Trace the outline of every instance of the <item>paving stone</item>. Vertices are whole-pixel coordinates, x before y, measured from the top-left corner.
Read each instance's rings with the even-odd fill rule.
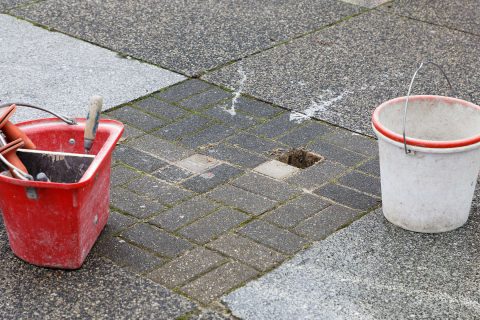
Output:
[[[168,182],[175,183],[179,182],[192,176],[191,172],[183,168],[174,165],[170,165],[158,171],[153,173],[154,176],[160,179]]]
[[[194,195],[190,192],[168,184],[162,181],[152,177],[144,176],[139,179],[137,179],[129,183],[126,187],[138,193],[159,201],[164,204],[171,205],[176,202],[181,201]]]
[[[252,115],[256,117],[272,118],[281,113],[284,112],[284,109],[278,108],[264,102],[242,96],[238,98],[235,106],[238,111]]]
[[[145,247],[163,256],[171,258],[175,257],[192,248],[192,244],[182,239],[173,236],[153,226],[141,223],[121,233],[121,236],[129,240],[142,247]]]
[[[286,183],[271,179],[259,174],[253,173],[248,173],[232,181],[232,184],[253,193],[259,194],[268,198],[279,201],[284,201],[288,199],[301,192],[301,190]]]
[[[213,86],[203,81],[196,79],[192,79],[185,81],[170,87],[154,95],[166,101],[177,102],[195,94],[205,91],[213,87]]]
[[[207,127],[210,123],[209,119],[198,115],[191,115],[165,127],[159,130],[152,132],[152,134],[169,140],[177,140],[186,135],[192,134],[195,132]]]
[[[299,123],[290,120],[290,112],[285,112],[285,113],[271,120],[266,123],[256,127],[251,130],[254,134],[267,137],[268,138],[273,138],[285,133],[285,132],[299,127],[300,125]]]
[[[263,272],[268,270],[282,262],[286,257],[275,251],[250,240],[234,234],[228,234],[208,244],[209,247],[255,268]]]
[[[100,243],[96,245],[96,249],[100,254],[105,256],[117,264],[129,270],[140,273],[148,271],[165,263],[165,260],[148,253],[141,249],[128,243],[120,238],[112,237],[101,241]]]
[[[307,242],[298,236],[286,230],[282,229],[260,220],[254,220],[238,231],[241,234],[263,244],[283,253],[291,255],[303,248],[303,246],[307,244]]]
[[[164,167],[168,165],[168,163],[149,154],[130,147],[126,145],[118,145],[114,151],[113,156],[116,161],[120,161],[130,166],[137,168],[138,170],[150,173],[160,168]]]
[[[133,103],[136,105],[136,106],[150,113],[168,120],[173,120],[185,116],[187,112],[180,108],[168,103],[162,101],[153,97],[150,97]]]
[[[182,186],[188,189],[198,193],[203,193],[218,186],[243,173],[244,171],[226,164],[221,164],[201,174],[187,180],[182,183]]]
[[[109,235],[115,234],[121,231],[122,231],[132,225],[136,222],[136,220],[132,218],[112,210],[111,209],[107,223],[103,231],[102,230],[102,234]]]
[[[122,211],[141,219],[145,218],[157,213],[166,209],[166,207],[159,203],[149,200],[138,195],[126,189],[120,188],[114,188],[111,193],[111,205],[116,208]]]
[[[193,110],[197,110],[207,106],[215,104],[220,101],[228,98],[232,97],[232,94],[228,92],[218,88],[213,88],[203,92],[190,97],[180,102],[180,106]]]
[[[210,250],[200,247],[199,247],[168,263],[159,269],[152,272],[148,275],[149,278],[166,286],[172,288],[179,286],[196,277],[222,264],[226,259],[220,255]]]
[[[218,165],[220,162],[214,158],[199,154],[195,154],[191,156],[180,161],[175,164],[190,171],[194,173],[201,173]]]
[[[233,115],[229,112],[231,109],[231,101],[226,101],[229,103],[223,103],[217,106],[215,106],[204,111],[204,114],[215,118],[225,124],[233,128],[240,129],[245,129],[259,123],[260,121],[250,115],[246,115],[239,113]]]
[[[343,185],[356,189],[360,191],[374,195],[380,197],[381,195],[381,191],[380,180],[381,179],[364,174],[357,171],[353,171],[344,176],[340,178],[338,182]]]
[[[139,176],[139,173],[133,170],[121,165],[119,165],[111,169],[111,187],[115,187],[124,184],[130,180]]]
[[[204,244],[244,222],[249,219],[249,216],[241,212],[227,208],[215,212],[185,227],[179,231],[181,235],[198,243]]]
[[[355,152],[369,156],[373,156],[378,155],[378,145],[376,140],[345,130],[338,129],[333,134],[326,137],[325,138],[326,141],[340,146]]]
[[[322,196],[355,209],[366,210],[376,207],[380,204],[380,200],[375,198],[350,189],[344,187],[336,184],[328,184],[314,191],[318,195]]]
[[[126,139],[131,139],[139,137],[146,134],[145,133],[145,132],[131,126],[127,124],[124,124],[124,131],[122,137],[122,139],[128,140]]]
[[[299,147],[307,145],[310,142],[316,139],[317,137],[322,136],[331,131],[331,127],[322,123],[314,121],[310,121],[305,125],[299,128],[293,130],[280,137],[277,138],[277,140],[291,147]]]
[[[220,142],[234,133],[234,129],[221,125],[213,125],[188,137],[186,137],[180,140],[181,143],[193,149],[199,147],[203,145],[211,144]]]
[[[378,6],[384,3],[389,2],[391,1],[387,0],[342,0],[342,1],[353,4],[369,8],[373,8]]]
[[[186,158],[194,152],[172,143],[151,135],[145,135],[137,139],[131,140],[128,144],[138,149],[149,153],[166,160],[171,161],[177,161]]]
[[[342,148],[336,145],[326,142],[322,140],[319,140],[308,146],[308,150],[323,156],[326,160],[334,161],[342,164],[346,166],[354,166],[367,159],[365,156]]]
[[[230,185],[225,185],[215,189],[208,194],[208,197],[226,204],[237,208],[251,214],[255,215],[259,215],[275,206],[276,202],[275,202],[264,197],[244,190]]]
[[[183,287],[180,289],[185,293],[202,303],[206,304],[221,296],[223,294],[246,281],[256,276],[259,273],[252,268],[237,262],[230,262],[204,275]]]
[[[368,174],[376,176],[380,176],[380,170],[379,159],[377,158],[373,158],[375,159],[370,160],[364,164],[358,167],[357,169]]]
[[[350,223],[356,219],[361,215],[360,211],[351,209],[337,205],[332,205],[303,222],[295,228],[295,232],[312,240],[322,240],[340,228]]]
[[[31,2],[33,0],[4,0],[0,1],[0,10],[5,10],[13,8],[17,6]]]
[[[51,32],[23,20],[7,15],[0,15],[0,23],[2,30],[2,45],[0,51],[2,62],[0,72],[4,74],[22,74],[22,76],[11,77],[8,82],[4,81],[0,84],[0,92],[2,92],[2,101],[23,101],[39,106],[43,106],[56,113],[72,117],[84,117],[90,96],[101,94],[104,99],[103,110],[107,110],[155,91],[184,79],[184,77],[152,65],[119,57],[117,53],[68,36],[59,32]],[[18,108],[12,119],[14,123],[21,120],[45,118],[45,112],[28,108]],[[5,4],[5,0],[1,0],[0,9]]]
[[[253,135],[244,133],[241,133],[234,136],[226,142],[232,145],[236,146],[259,153],[264,154],[269,154],[272,150],[280,148],[282,145],[274,142],[259,138]]]
[[[223,143],[220,144],[207,149],[205,153],[210,156],[214,157],[214,158],[229,162],[236,165],[247,168],[252,168],[266,161],[266,158],[260,156],[246,151],[242,149],[237,148],[228,146]]]
[[[162,213],[149,222],[159,226],[164,229],[171,231],[173,231],[202,217],[214,211],[219,205],[208,200],[208,199],[201,197],[196,197],[186,201]]]
[[[303,188],[308,190],[312,190],[323,184],[324,184],[332,180],[346,172],[349,169],[341,164],[326,160],[302,170],[298,173],[288,178],[287,177],[287,182],[295,184]]]
[[[149,115],[143,112],[129,106],[125,106],[118,109],[112,111],[107,113],[118,119],[144,131],[148,131],[164,126],[167,122],[158,118]]]
[[[268,213],[263,218],[284,228],[292,228],[304,220],[329,206],[330,204],[314,195],[308,194],[304,194],[294,200]]]
[[[297,173],[302,171],[298,168],[276,160],[271,160],[266,162],[265,162],[254,168],[254,171],[258,172],[273,178],[278,179],[284,179]]]

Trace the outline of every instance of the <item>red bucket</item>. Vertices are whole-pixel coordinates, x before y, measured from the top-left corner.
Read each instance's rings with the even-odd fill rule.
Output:
[[[100,120],[95,140],[89,154],[96,156],[78,182],[66,183],[27,181],[0,175],[0,205],[11,248],[16,256],[32,264],[40,266],[67,269],[75,269],[80,268],[93,245],[107,222],[109,214],[109,195],[111,158],[113,150],[123,131],[123,126],[120,122],[112,120]],[[37,146],[37,150],[84,154],[84,137],[85,119],[76,119],[79,125],[69,125],[57,119],[41,119],[17,124]]]

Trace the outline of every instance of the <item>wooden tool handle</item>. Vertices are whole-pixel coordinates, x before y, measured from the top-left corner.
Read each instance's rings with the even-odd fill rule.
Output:
[[[100,96],[94,96],[90,98],[89,109],[85,126],[84,139],[92,141],[95,137],[97,129],[101,111],[103,103],[103,98]]]

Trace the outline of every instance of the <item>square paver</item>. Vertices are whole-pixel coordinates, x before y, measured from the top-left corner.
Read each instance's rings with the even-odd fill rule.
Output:
[[[374,197],[366,195],[357,191],[335,184],[328,184],[314,191],[319,195],[333,200],[334,201],[347,206],[355,209],[366,210],[372,209],[380,204],[380,200]]]
[[[380,179],[376,177],[370,176],[357,171],[353,171],[339,179],[339,183],[348,187],[356,189],[360,191],[380,197],[381,196],[381,192]]]
[[[285,256],[253,241],[235,234],[228,234],[208,244],[208,247],[221,252],[226,255],[238,260],[255,268],[263,272],[268,270],[277,265],[285,259]]]
[[[166,121],[156,117],[154,117],[146,113],[129,106],[125,106],[107,113],[114,117],[135,127],[144,131],[150,131],[157,128],[164,126],[167,122]]]
[[[315,142],[308,146],[308,150],[312,150],[311,151],[321,155],[327,160],[334,161],[342,164],[349,167],[354,166],[367,159],[365,155],[360,154],[343,148],[339,146],[321,140]]]
[[[183,107],[188,109],[195,110],[203,108],[207,106],[215,104],[222,100],[233,97],[231,93],[215,87],[214,88],[195,95],[183,100],[179,104]]]
[[[183,284],[192,279],[222,264],[227,259],[210,250],[200,247],[198,247],[178,258],[166,264],[161,268],[150,273],[148,277],[155,281],[160,283],[168,287],[173,288]]]
[[[134,193],[126,189],[120,188],[114,188],[111,193],[111,205],[116,208],[131,215],[141,219],[148,217],[154,214],[166,209],[165,206],[157,202],[149,200]]]
[[[267,211],[275,206],[276,202],[267,198],[244,190],[230,185],[225,185],[217,188],[207,194],[208,197],[239,209],[251,214],[255,215],[259,215]]]
[[[266,158],[239,148],[229,146],[223,143],[207,148],[205,154],[224,161],[243,167],[248,168],[252,168],[266,161]]]
[[[215,212],[185,227],[179,231],[181,235],[198,243],[204,244],[217,237],[229,230],[235,227],[249,219],[249,216],[241,212],[227,208]]]
[[[265,219],[283,228],[292,228],[304,220],[329,206],[331,204],[314,195],[308,194],[304,194],[292,201],[266,214],[264,218]]]
[[[191,79],[174,85],[163,90],[155,95],[157,97],[167,101],[173,102],[177,102],[184,99],[188,97],[207,90],[213,87],[211,85],[203,81],[196,79]]]
[[[160,100],[153,97],[150,97],[134,102],[135,106],[149,113],[160,117],[169,121],[173,121],[175,119],[185,116],[187,112],[184,110],[178,107],[168,103]]]
[[[141,171],[147,172],[149,173],[168,165],[168,163],[147,153],[141,151],[126,145],[118,145],[114,151],[113,156],[116,161],[120,161]]]
[[[348,168],[338,163],[333,162],[329,161],[322,161],[308,168],[304,169],[298,173],[288,178],[287,181],[308,190],[312,190],[328,182],[345,173],[348,169]]]
[[[195,154],[176,163],[177,166],[181,167],[190,171],[193,173],[201,173],[221,163],[216,159],[199,154]]]
[[[340,228],[350,223],[361,216],[361,212],[359,211],[337,205],[333,205],[319,212],[296,227],[294,232],[313,240],[319,240],[323,239]]]
[[[248,173],[232,181],[232,184],[240,188],[244,189],[253,193],[259,194],[273,200],[280,201],[284,201],[300,193],[301,190],[284,182],[272,179],[252,172],[253,173]]]
[[[135,148],[151,154],[157,157],[171,161],[177,161],[186,158],[194,153],[192,151],[168,141],[164,140],[152,135],[145,135],[141,137],[130,141],[129,141],[128,145],[134,146]]]
[[[221,164],[209,170],[187,180],[180,184],[187,189],[191,190],[198,193],[202,193],[214,188],[222,184],[243,173],[244,171],[234,167],[227,164]]]
[[[238,231],[241,234],[263,244],[283,253],[291,255],[304,247],[307,243],[306,241],[288,230],[284,230],[266,222],[259,220],[254,220]]]
[[[193,196],[192,192],[173,186],[165,182],[153,177],[148,176],[144,176],[139,179],[134,180],[126,185],[127,188],[137,193],[158,201],[164,204],[168,205],[172,205],[176,202],[180,201]]]
[[[192,248],[192,244],[182,239],[176,237],[163,231],[156,227],[147,224],[141,223],[121,233],[122,237],[138,245],[149,249],[163,256],[171,258],[179,255]]]
[[[277,160],[270,160],[254,168],[254,171],[258,172],[273,178],[278,179],[284,179],[296,173],[300,172],[300,169]]]
[[[238,262],[230,262],[204,275],[183,287],[180,290],[202,303],[206,304],[219,297],[223,294],[237,286],[254,277],[259,273],[252,268]]]
[[[192,176],[194,174],[188,170],[174,165],[170,165],[157,171],[153,173],[154,176],[162,180],[173,183],[176,183],[186,179]]]
[[[149,222],[169,231],[173,231],[202,217],[212,212],[219,207],[219,205],[203,197],[195,197],[180,204],[162,213]]]

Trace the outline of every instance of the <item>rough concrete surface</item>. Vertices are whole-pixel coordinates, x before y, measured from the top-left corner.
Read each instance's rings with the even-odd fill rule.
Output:
[[[93,95],[101,95],[104,99],[104,109],[110,108],[153,92],[184,79],[184,77],[163,69],[137,61],[123,58],[116,53],[67,36],[56,32],[51,32],[10,16],[0,15],[1,30],[0,35],[0,72],[3,76],[0,82],[0,102],[24,102],[34,104],[68,116],[86,117],[89,98]],[[38,111],[18,109],[14,121],[50,116]]]

